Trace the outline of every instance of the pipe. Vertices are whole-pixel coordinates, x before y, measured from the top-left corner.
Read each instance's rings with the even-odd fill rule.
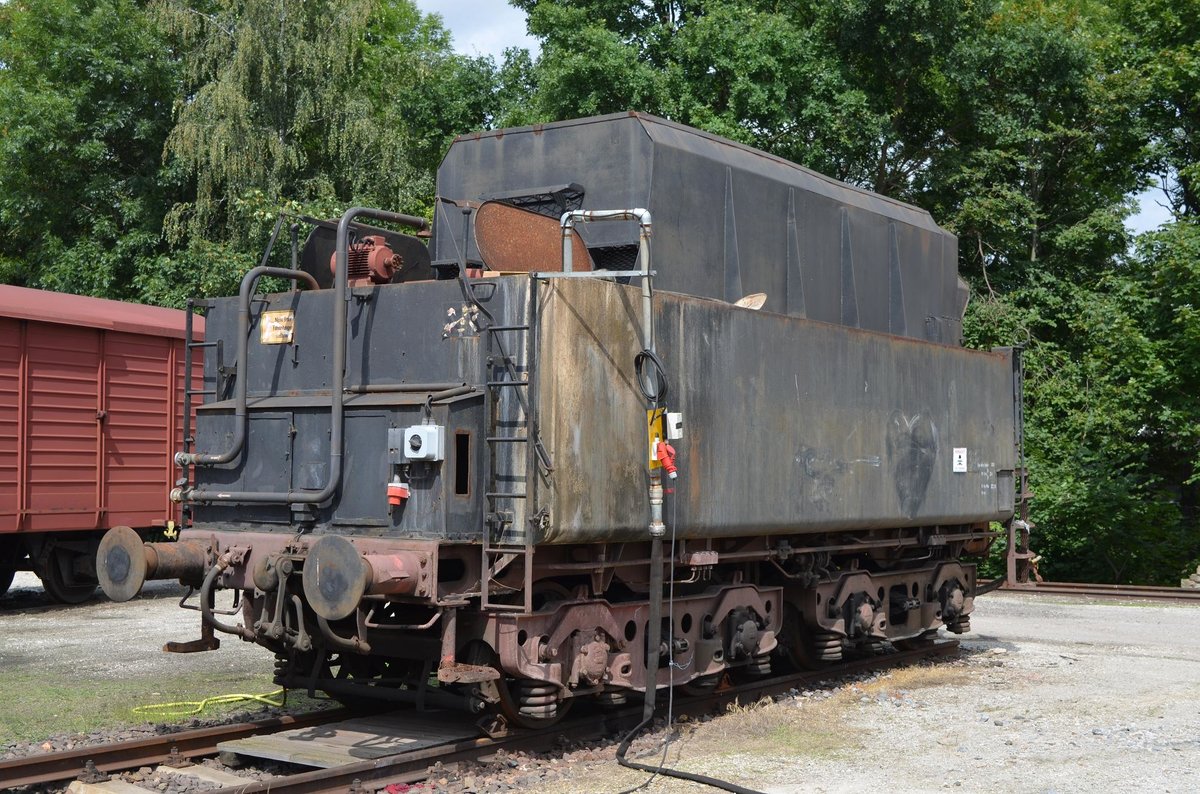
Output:
[[[291,267],[292,270],[299,270],[299,259],[298,236],[299,225],[296,223],[292,223],[289,228],[290,235]]]
[[[234,436],[229,448],[219,453],[194,453],[180,452],[175,455],[175,463],[182,468],[188,465],[213,466],[230,462],[243,450],[247,429],[247,391],[250,324],[249,314],[250,300],[259,279],[265,275],[291,279],[295,281],[304,281],[314,290],[320,288],[313,276],[302,271],[260,265],[252,269],[243,277],[239,292],[238,343],[237,360],[240,371],[236,374],[235,393]]]
[[[572,232],[576,219],[586,222],[599,221],[634,220],[639,222],[639,260],[642,272],[643,348],[654,353],[654,344],[652,326],[652,293],[650,281],[650,242],[652,219],[650,211],[641,207],[617,210],[576,210],[563,213],[560,219],[562,238],[562,258],[563,272],[573,272],[573,239]]]
[[[357,394],[396,393],[419,393],[425,391],[429,392],[425,402],[435,403],[477,391],[476,387],[465,385],[439,389],[436,385],[434,390],[411,388],[403,384],[371,384],[348,387],[345,392]]]
[[[663,575],[662,540],[666,530],[663,521],[663,490],[660,469],[649,469],[650,485],[649,490],[650,512],[649,532],[651,539],[649,618],[647,649],[646,691],[644,717],[648,721],[654,713],[657,682],[658,659],[660,654]],[[653,358],[654,346],[650,257],[651,213],[643,208],[614,210],[576,210],[563,213],[560,219],[562,239],[562,268],[564,273],[573,272],[573,229],[576,219],[586,222],[597,221],[634,220],[639,223],[639,260],[641,271],[643,350]]]
[[[225,551],[210,569],[201,587],[199,596],[202,619],[202,623],[222,632],[237,636],[250,641],[255,641],[256,637],[254,631],[239,624],[235,628],[222,623],[214,616],[212,591],[216,578],[231,565],[232,556],[230,551]]]
[[[368,384],[360,384],[346,387],[346,391],[350,393],[380,393],[403,392],[440,392],[459,389],[468,385],[464,383],[416,383],[412,384],[400,383],[372,383]]]
[[[371,654],[371,647],[369,643],[361,639],[356,635],[348,639],[336,634],[328,622],[324,617],[317,615],[316,619],[321,633],[328,643],[336,649],[367,655]]]
[[[662,638],[662,624],[663,554],[662,546],[663,541],[661,536],[654,536],[651,540],[651,559],[649,593],[649,612],[648,621],[646,685],[643,719],[648,720],[653,717],[656,705],[657,676]]]
[[[350,226],[356,217],[363,215],[424,230],[429,224],[424,218],[363,207],[353,207],[344,213],[337,226],[336,249],[333,355],[331,385],[331,419],[329,477],[324,487],[317,491],[223,491],[219,489],[173,489],[170,497],[176,501],[236,503],[309,504],[321,504],[332,497],[340,485],[342,479],[345,393],[344,386],[347,336],[348,272],[348,251]],[[244,344],[245,336],[238,344]],[[248,308],[244,314],[248,318]],[[244,384],[244,377],[239,379]]]

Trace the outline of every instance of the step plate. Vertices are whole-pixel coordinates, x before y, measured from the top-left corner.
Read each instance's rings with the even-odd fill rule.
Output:
[[[478,737],[479,730],[468,718],[461,721],[446,713],[404,712],[356,718],[336,723],[218,743],[218,750],[245,756],[286,762],[321,768],[330,768]]]

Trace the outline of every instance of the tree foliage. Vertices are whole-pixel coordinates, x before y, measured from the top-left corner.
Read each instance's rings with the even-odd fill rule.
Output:
[[[1143,238],[1134,249],[1124,221],[1133,209],[1131,198],[1155,171],[1176,175],[1175,207],[1188,211],[1196,116],[1196,14],[1157,0],[1009,0],[937,2],[930,0],[805,0],[784,4],[762,0],[513,0],[529,13],[529,27],[542,43],[542,58],[532,66],[532,119],[640,108],[754,145],[887,195],[918,203],[960,236],[961,271],[975,286],[966,326],[968,342],[981,347],[1018,343],[1026,345],[1027,444],[1044,567],[1051,576],[1112,581],[1170,580],[1198,552],[1193,487],[1197,460],[1194,359],[1184,342],[1195,327],[1188,279],[1196,279],[1193,227],[1177,226]]]
[[[0,6],[0,281],[115,297],[136,297],[132,279],[139,264],[161,254],[161,221],[177,186],[171,176],[161,168],[162,143],[171,126],[177,66],[166,54],[163,40],[141,6],[132,0],[13,0]]]
[[[438,18],[422,15],[408,0],[216,0],[207,4],[184,0],[165,0],[155,7],[155,19],[170,38],[184,72],[174,125],[165,141],[167,164],[185,174],[193,192],[169,210],[164,229],[177,254],[140,275],[143,290],[158,302],[179,303],[194,291],[228,292],[255,257],[281,207],[326,216],[352,204],[383,206],[415,214],[426,213],[433,191],[433,173],[449,136],[486,124],[492,99],[492,63],[487,60],[456,55]]]
[[[1200,0],[510,0],[526,12],[541,54],[509,49],[501,62],[456,54],[440,17],[423,14],[408,0],[10,0],[0,5],[0,280],[177,306],[192,294],[229,294],[260,250],[280,209],[328,216],[359,202],[420,214],[431,206],[434,170],[452,135],[473,129],[635,109],[651,112],[755,146],[884,194],[919,204],[960,237],[960,270],[975,288],[964,331],[972,346],[1025,344],[1028,458],[1035,492],[1036,545],[1052,578],[1167,582],[1199,554],[1200,402]],[[1134,239],[1125,224],[1138,190],[1161,183],[1174,221]]]

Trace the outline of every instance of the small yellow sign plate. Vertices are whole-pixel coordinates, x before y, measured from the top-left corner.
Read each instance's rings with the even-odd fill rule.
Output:
[[[289,310],[264,311],[260,318],[260,344],[289,344],[293,342],[294,326],[294,310]]]
[[[662,467],[656,455],[657,442],[666,438],[665,431],[665,409],[652,409],[647,411],[647,444],[648,456],[647,461],[649,470],[654,470]]]

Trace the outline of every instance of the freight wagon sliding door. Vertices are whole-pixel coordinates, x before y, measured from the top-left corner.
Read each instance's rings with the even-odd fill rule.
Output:
[[[101,512],[96,485],[99,465],[97,450],[99,436],[97,375],[100,358],[100,335],[93,329],[29,322],[24,330],[25,357],[24,388],[22,395],[23,442],[24,482],[19,484],[18,502],[23,503],[23,517],[17,517],[19,531],[46,531],[91,529],[100,525]]]
[[[174,404],[172,388],[183,373],[175,364],[180,343],[170,338],[111,332],[105,332],[103,342],[104,417],[102,423],[103,499],[106,512],[105,526],[124,525],[140,528],[162,523],[171,516],[169,493],[171,457],[180,442],[180,417]]]

